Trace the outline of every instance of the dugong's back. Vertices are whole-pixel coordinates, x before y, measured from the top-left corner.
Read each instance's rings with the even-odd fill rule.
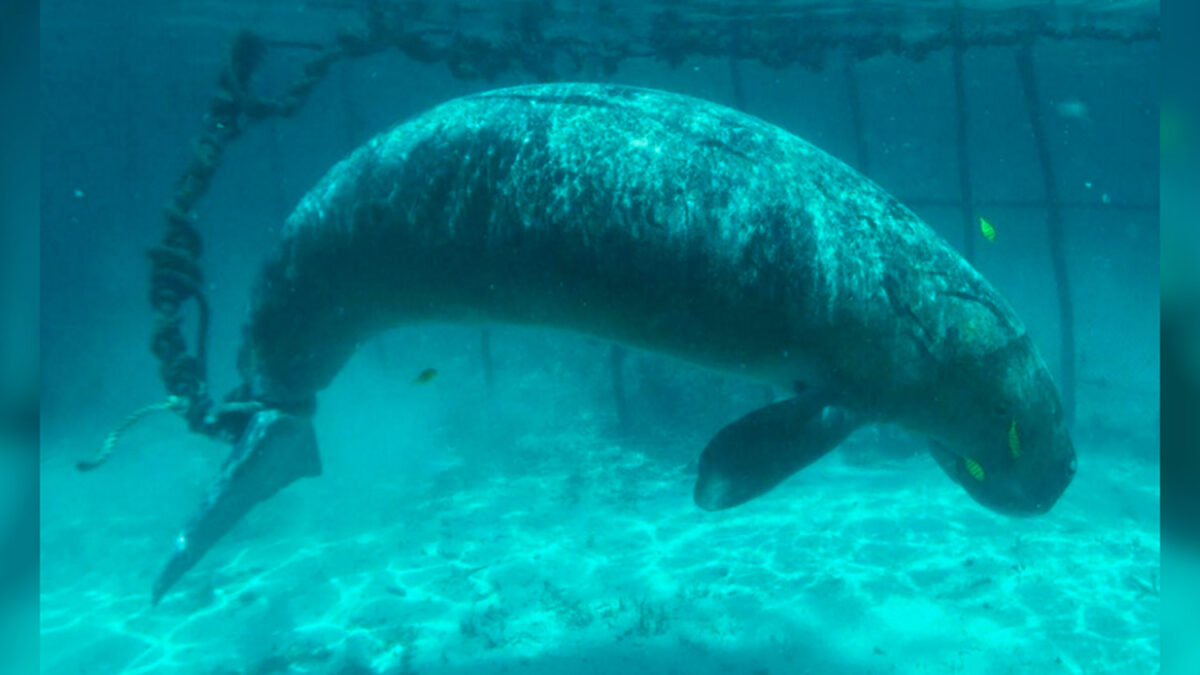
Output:
[[[962,346],[945,344],[967,311],[986,323],[972,338],[972,348],[990,350],[1024,331],[989,286],[905,207],[840,162],[800,139],[756,118],[696,99],[643,89],[586,84],[521,86],[457,99],[381,135],[332,170],[291,215],[280,250],[267,266],[248,321],[244,365],[267,400],[303,399],[327,384],[359,341],[374,330],[407,320],[492,320],[553,325],[649,348],[704,365],[781,383],[820,378],[854,390],[854,382],[889,381],[895,390],[927,376],[928,356]]]

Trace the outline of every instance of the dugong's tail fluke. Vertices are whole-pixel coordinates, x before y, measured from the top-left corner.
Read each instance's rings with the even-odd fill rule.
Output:
[[[308,418],[285,414],[275,410],[266,410],[256,414],[227,459],[200,510],[185,527],[176,540],[174,553],[153,584],[152,600],[156,605],[164,594],[227,532],[256,504],[271,497],[282,488],[300,478],[320,476],[321,466],[314,431]]]
[[[839,444],[863,422],[860,416],[840,406],[826,392],[816,389],[803,392],[798,396],[757,409],[725,427],[710,442],[699,460],[699,473],[694,490],[694,499],[701,508],[711,511],[733,507],[766,493],[791,475],[820,458]]]

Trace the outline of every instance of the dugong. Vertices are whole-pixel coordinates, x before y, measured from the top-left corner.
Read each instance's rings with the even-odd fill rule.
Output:
[[[763,494],[837,445],[860,424],[892,423],[929,438],[932,457],[981,505],[1011,515],[1045,513],[1070,483],[1077,466],[1056,386],[1020,319],[989,283],[909,209],[853,169],[790,133],[745,113],[686,96],[626,86],[571,83],[512,87],[455,99],[381,134],[332,168],[288,218],[281,242],[265,264],[248,311],[239,359],[243,400],[259,403],[200,511],[185,527],[152,591],[155,603],[249,508],[300,477],[321,473],[312,424],[316,393],[329,384],[359,344],[381,329],[418,321],[502,322],[552,327],[582,333],[778,387],[791,395],[734,421],[717,434],[702,453],[693,497],[702,510],[726,509]]]

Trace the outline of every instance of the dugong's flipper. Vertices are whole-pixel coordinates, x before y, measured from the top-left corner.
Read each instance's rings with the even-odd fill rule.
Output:
[[[198,560],[258,502],[268,499],[282,488],[300,478],[320,475],[321,467],[314,431],[308,419],[268,409],[256,414],[225,462],[216,481],[211,487],[200,510],[185,527],[176,540],[174,553],[154,583],[152,601],[156,604],[162,597]]]
[[[756,410],[725,427],[710,442],[699,460],[699,472],[694,491],[695,502],[700,508],[711,511],[733,507],[766,493],[794,473],[818,459],[845,439],[860,423],[858,416],[836,404],[824,392],[812,391]]]

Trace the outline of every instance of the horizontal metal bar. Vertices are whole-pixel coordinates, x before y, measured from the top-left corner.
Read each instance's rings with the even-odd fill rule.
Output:
[[[1062,201],[1057,204],[1060,209],[1110,210],[1128,212],[1157,212],[1160,208],[1158,203],[1084,201]],[[975,199],[972,204],[977,208],[1027,208],[1048,209],[1051,205],[1043,200],[991,200]],[[948,207],[961,208],[963,201],[956,199],[922,197],[898,198],[902,203],[911,207]]]

